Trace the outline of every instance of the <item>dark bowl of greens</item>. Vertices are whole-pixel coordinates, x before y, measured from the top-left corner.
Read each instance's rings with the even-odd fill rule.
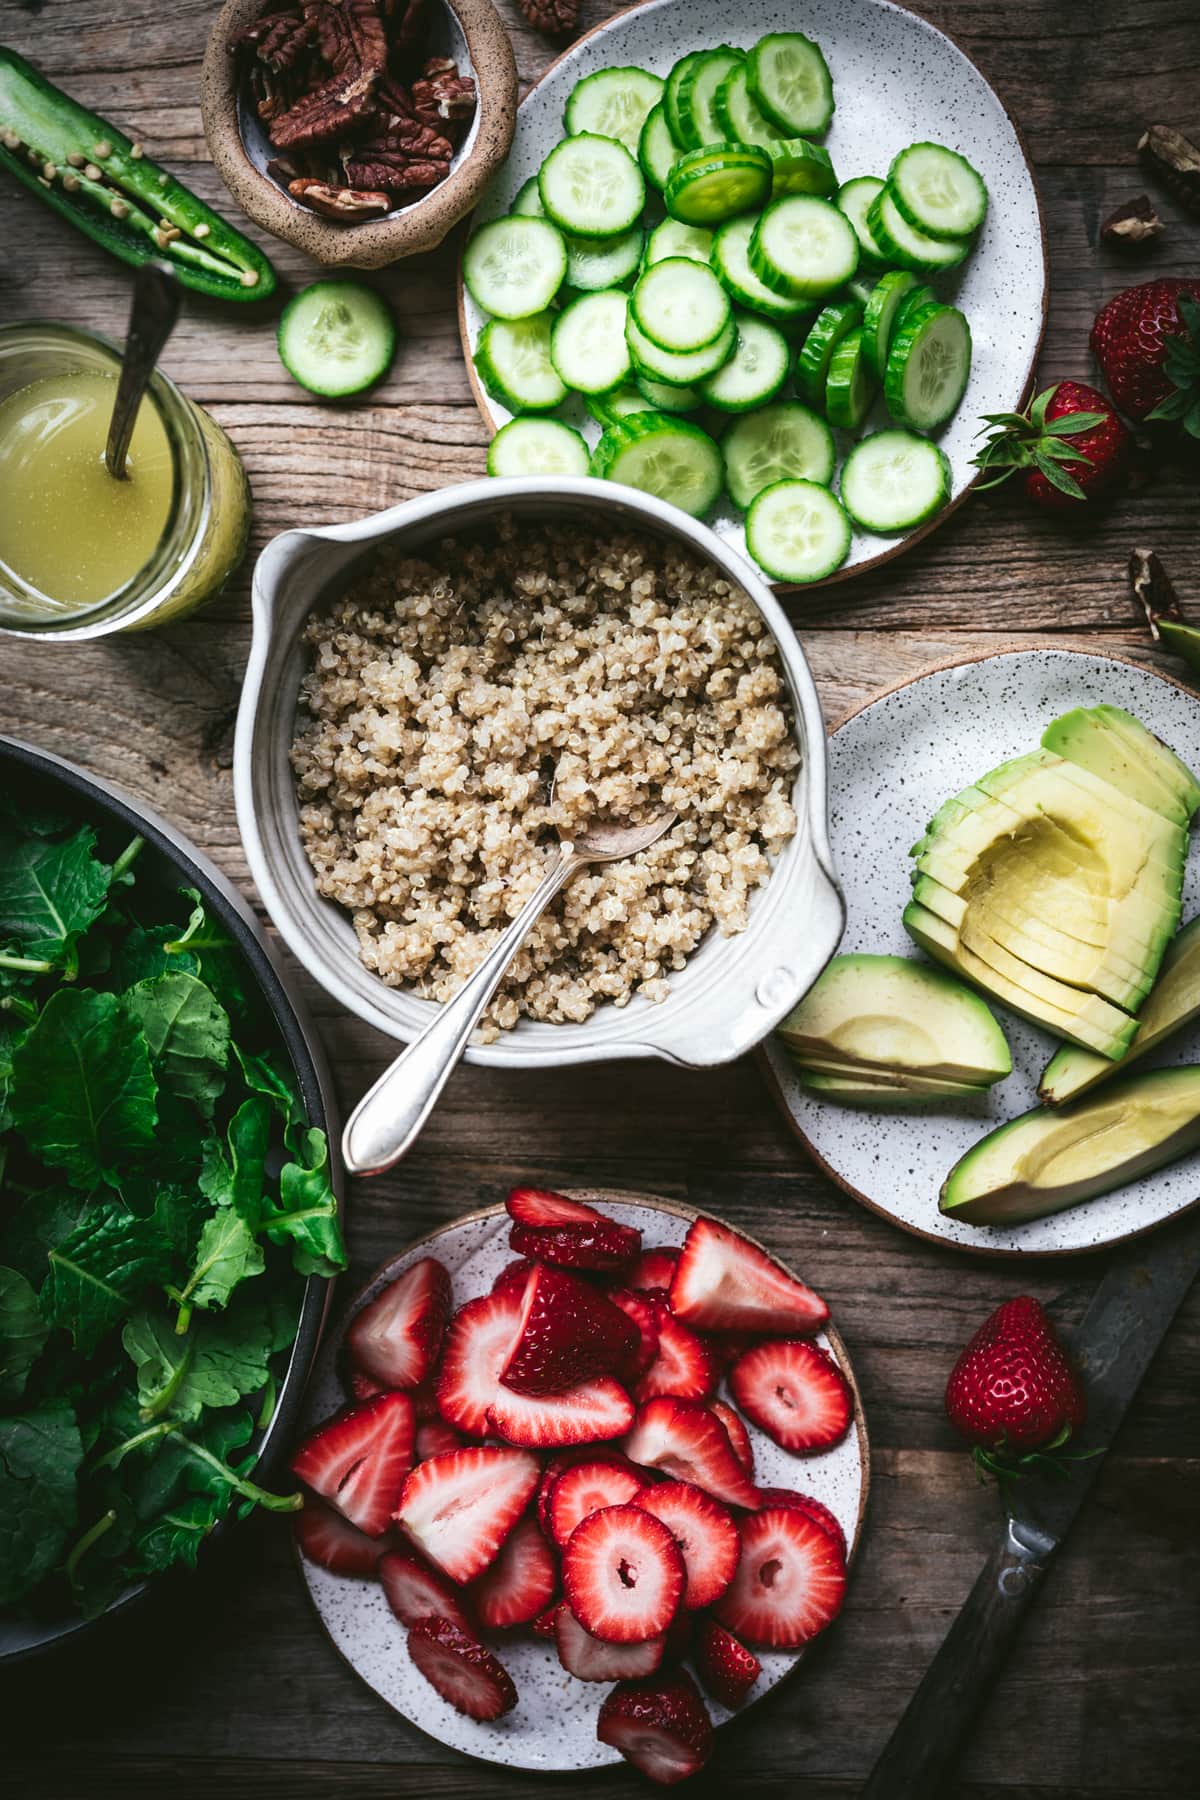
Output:
[[[257,1506],[287,1512],[300,1504],[289,1479],[272,1491],[322,1329],[332,1276],[346,1265],[330,1142],[337,1143],[327,1081],[314,1035],[270,956],[251,911],[214,867],[165,823],[61,760],[0,737],[0,1660],[40,1650],[129,1605],[180,1569],[194,1568],[206,1542]]]

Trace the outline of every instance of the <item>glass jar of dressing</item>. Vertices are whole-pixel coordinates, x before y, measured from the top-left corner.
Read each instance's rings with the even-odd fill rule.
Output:
[[[240,458],[222,429],[157,370],[140,408],[127,461],[128,478],[118,481],[109,476],[103,458],[120,360],[118,349],[102,338],[60,324],[24,324],[0,329],[0,632],[70,641],[147,628],[178,618],[216,593],[244,555],[250,525],[250,491]]]

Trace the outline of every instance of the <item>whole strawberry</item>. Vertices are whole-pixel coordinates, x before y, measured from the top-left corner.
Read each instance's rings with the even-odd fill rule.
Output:
[[[1024,1295],[1001,1304],[970,1341],[955,1364],[947,1385],[945,1403],[950,1423],[975,1449],[975,1460],[982,1471],[1009,1476],[1033,1453],[1059,1449],[1082,1425],[1086,1416],[1086,1398],[1040,1302]]]
[[[1085,511],[1087,503],[1110,495],[1127,475],[1132,449],[1132,437],[1107,398],[1089,385],[1065,380],[1039,393],[1024,413],[987,415],[985,422],[993,428],[974,462],[990,477],[980,487],[994,486],[1017,471],[1022,471],[1025,497],[1041,508],[1057,512]]]
[[[1091,346],[1116,406],[1131,420],[1180,420],[1188,434],[1200,438],[1200,279],[1165,277],[1124,290],[1109,300],[1096,316],[1090,336]]]

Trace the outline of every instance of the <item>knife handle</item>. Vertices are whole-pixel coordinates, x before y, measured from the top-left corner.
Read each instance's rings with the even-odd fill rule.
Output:
[[[1010,1519],[1002,1539],[994,1549],[861,1792],[860,1800],[933,1800],[953,1766],[967,1732],[988,1691],[991,1676],[1001,1662],[1053,1556],[1054,1546],[1049,1540],[1037,1541],[1026,1527],[1016,1527]]]

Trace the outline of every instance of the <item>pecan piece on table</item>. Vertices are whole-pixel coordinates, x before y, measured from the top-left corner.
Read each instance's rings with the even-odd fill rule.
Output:
[[[561,37],[574,34],[578,31],[579,15],[579,0],[519,0],[520,7],[528,22],[536,29],[548,35]]]
[[[380,218],[392,210],[393,202],[388,193],[361,190],[351,187],[341,187],[309,177],[302,177],[290,182],[287,189],[293,197],[325,217],[347,223]]]
[[[1101,239],[1121,249],[1134,249],[1162,234],[1162,222],[1148,196],[1142,193],[1116,209],[1106,218],[1100,229]]]
[[[1168,126],[1156,124],[1148,127],[1138,142],[1139,157],[1145,168],[1156,176],[1179,203],[1194,214],[1200,216],[1200,149],[1182,133]]]

